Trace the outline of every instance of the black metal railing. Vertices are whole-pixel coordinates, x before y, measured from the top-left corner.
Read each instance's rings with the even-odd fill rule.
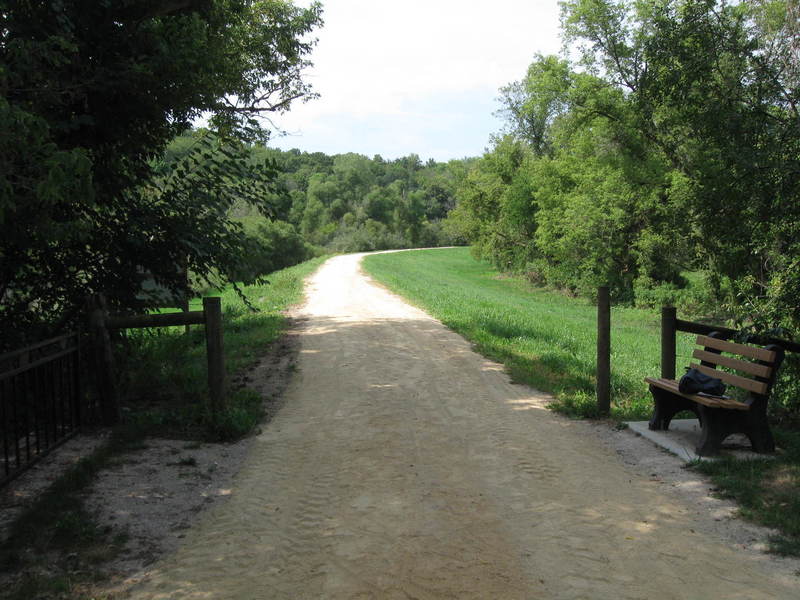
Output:
[[[81,424],[80,341],[76,333],[64,335],[0,356],[0,475],[0,486],[8,482],[33,464],[48,451],[65,441],[77,432]]]

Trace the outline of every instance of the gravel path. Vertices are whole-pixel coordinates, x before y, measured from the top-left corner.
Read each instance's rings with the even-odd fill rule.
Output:
[[[468,343],[433,319],[368,281],[359,270],[360,255],[333,257],[309,282],[298,372],[286,392],[286,405],[254,441],[227,502],[211,510],[197,527],[190,530],[180,550],[159,563],[129,593],[132,598],[163,599],[208,598],[219,599],[386,598],[585,599],[798,598],[798,580],[776,575],[763,561],[705,534],[697,513],[623,465],[610,447],[599,443],[584,424],[572,422],[543,409],[547,397],[527,387],[511,384],[501,368],[472,352]]]

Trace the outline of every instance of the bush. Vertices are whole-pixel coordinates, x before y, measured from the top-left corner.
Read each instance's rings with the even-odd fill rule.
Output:
[[[658,282],[646,276],[643,276],[636,279],[633,284],[633,291],[636,305],[642,307],[679,306],[686,304],[691,295],[691,291],[686,289],[686,286],[670,282]]]
[[[773,421],[782,426],[800,429],[800,357],[796,354],[787,352],[784,362],[781,367],[776,385],[772,393],[768,408]]]
[[[444,222],[438,221],[425,222],[422,227],[420,233],[418,246],[425,247],[460,246],[467,245],[463,237],[449,228],[445,227]]]
[[[271,221],[259,217],[244,219],[246,254],[247,260],[234,275],[233,279],[240,281],[254,281],[257,277],[298,264],[315,256],[317,253],[315,248],[303,240],[293,224],[282,221]]]
[[[636,306],[646,308],[657,308],[663,306],[676,306],[684,317],[691,316],[713,317],[717,321],[721,319],[726,320],[729,316],[724,309],[726,302],[726,298],[730,296],[730,286],[727,280],[709,272],[699,271],[681,273],[680,283],[655,281],[647,277],[639,277],[633,283],[634,302]]]
[[[410,244],[402,236],[391,231],[387,225],[368,218],[363,224],[355,225],[341,225],[338,229],[328,248],[334,252],[346,253],[351,252],[364,252],[382,250],[407,248]]]

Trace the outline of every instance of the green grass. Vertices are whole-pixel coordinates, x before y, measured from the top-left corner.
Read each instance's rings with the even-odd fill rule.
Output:
[[[255,392],[241,385],[234,385],[234,378],[257,360],[285,329],[286,319],[282,311],[302,299],[304,278],[313,272],[327,257],[321,257],[268,275],[268,284],[241,287],[248,302],[259,311],[254,313],[232,287],[214,295],[222,297],[224,350],[226,372],[227,408],[219,415],[213,418],[208,409],[208,396],[205,340],[203,326],[193,326],[188,334],[180,327],[128,331],[117,349],[122,365],[119,371],[126,375],[123,386],[126,399],[124,418],[153,433],[214,441],[224,441],[238,438],[252,430],[263,417],[263,400]],[[202,310],[202,299],[196,298],[190,302],[190,310]]]
[[[695,469],[709,476],[717,487],[719,496],[733,499],[739,504],[742,517],[775,529],[779,532],[770,538],[770,551],[784,555],[800,556],[800,433],[777,429],[774,432],[778,446],[784,451],[773,458],[761,460],[740,460],[726,458],[715,461],[703,461],[692,465]]]
[[[595,390],[596,333],[596,307],[587,302],[533,286],[524,279],[502,275],[486,263],[473,260],[466,247],[368,256],[364,263],[365,269],[375,278],[421,307],[475,344],[479,352],[506,365],[513,379],[551,393],[556,397],[555,409],[576,417],[598,417]],[[660,326],[657,311],[615,307],[612,311],[612,417],[621,420],[650,418],[651,400],[643,377],[660,373]],[[687,364],[691,353],[692,336],[678,335],[678,363],[685,356]]]
[[[595,392],[596,308],[586,301],[534,287],[522,278],[504,276],[485,263],[473,260],[466,248],[457,248],[366,256],[363,267],[376,279],[420,307],[475,344],[477,351],[506,365],[514,379],[555,395],[554,409],[574,417],[598,417]],[[742,516],[780,531],[769,541],[772,552],[800,556],[800,433],[774,428],[774,435],[783,452],[768,460],[724,460],[699,462],[692,467],[711,477],[721,495],[738,501]],[[612,309],[612,419],[640,420],[649,418],[653,403],[642,378],[660,373],[660,321],[655,311],[616,307]],[[691,334],[678,334],[677,365],[688,364],[694,340]]]

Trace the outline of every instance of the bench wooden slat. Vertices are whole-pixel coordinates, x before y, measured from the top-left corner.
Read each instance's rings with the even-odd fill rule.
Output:
[[[768,388],[768,384],[743,377],[724,371],[715,369],[698,364],[689,364],[690,368],[694,368],[707,375],[720,379],[724,382],[729,384],[755,393],[761,395],[766,395]]]
[[[712,408],[725,408],[737,410],[749,410],[749,405],[730,398],[716,398],[691,394],[684,394],[679,391],[679,381],[667,379],[646,377],[645,380],[648,383],[664,389],[670,392]]]
[[[749,405],[743,402],[738,401],[731,398],[718,399],[718,406],[721,408],[726,408],[740,410],[749,410]]]
[[[772,373],[772,368],[768,366],[743,360],[733,358],[699,349],[695,349],[692,356],[702,361],[708,362],[740,371],[768,379]]]
[[[698,336],[697,341],[698,345],[704,346],[754,359],[772,363],[776,360],[777,355],[775,351],[768,350],[751,346],[726,341],[706,336]]]
[[[644,380],[648,383],[664,389],[670,392],[707,406],[714,408],[719,407],[719,400],[720,399],[700,396],[693,394],[685,394],[679,391],[678,381],[673,380],[649,377]]]

